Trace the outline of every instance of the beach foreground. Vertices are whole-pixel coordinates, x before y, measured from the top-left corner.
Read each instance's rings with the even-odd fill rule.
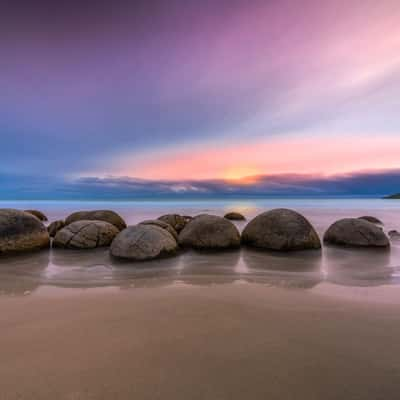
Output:
[[[78,289],[43,288],[29,296],[3,296],[0,305],[0,371],[1,399],[182,399],[375,399],[397,399],[399,395],[400,363],[399,339],[400,335],[399,303],[395,294],[387,299],[368,295],[370,288],[358,288],[362,297],[326,296],[329,290],[317,291],[280,288],[254,283],[230,283],[218,285],[198,285],[177,284],[147,288],[124,289],[110,288]]]

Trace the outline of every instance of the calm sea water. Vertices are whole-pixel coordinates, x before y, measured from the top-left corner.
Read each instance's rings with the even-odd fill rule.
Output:
[[[28,293],[43,285],[70,287],[84,287],[107,286],[131,287],[175,284],[179,282],[198,285],[234,282],[259,282],[268,285],[302,289],[309,289],[328,282],[337,285],[348,287],[373,287],[385,285],[396,285],[400,283],[400,242],[392,241],[391,251],[346,249],[326,247],[319,251],[288,253],[262,252],[245,249],[221,253],[185,252],[173,258],[143,263],[120,263],[110,260],[107,249],[101,249],[84,251],[56,250],[0,259],[0,293]],[[203,213],[220,215],[233,210],[241,212],[249,219],[266,210],[280,207],[291,208],[304,214],[315,227],[321,237],[330,224],[340,218],[372,215],[383,221],[385,231],[395,229],[400,231],[400,201],[376,199],[253,199],[247,200],[161,201],[100,202],[54,201],[0,201],[0,208],[38,209],[46,213],[50,221],[64,218],[72,212],[80,210],[111,209],[121,214],[130,225],[146,219],[152,219],[166,213],[178,213],[188,215]],[[237,222],[238,227],[241,231],[247,222]]]

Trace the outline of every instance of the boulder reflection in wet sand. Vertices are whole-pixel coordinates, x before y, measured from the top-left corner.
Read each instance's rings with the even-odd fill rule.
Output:
[[[44,250],[40,252],[27,253],[19,255],[14,255],[0,258],[0,294],[4,294],[25,295],[29,294],[38,288],[43,282],[43,275],[49,263],[49,250]]]
[[[236,267],[240,259],[241,251],[236,249],[219,252],[213,251],[188,251],[182,255],[182,264],[181,281],[193,285],[203,285],[229,283],[231,283],[239,279],[241,275],[236,272]]]
[[[360,287],[375,286],[392,283],[394,268],[390,264],[390,250],[363,249],[331,247],[327,247],[324,251],[324,270],[326,274],[326,281],[344,286],[356,286]]]
[[[306,289],[314,287],[323,280],[322,259],[320,251],[310,252],[301,251],[286,253],[268,252],[261,250],[246,248],[242,250],[242,259],[246,273],[242,277],[249,282],[268,284],[272,286],[292,288],[299,288]]]
[[[111,258],[112,284],[121,288],[159,287],[167,286],[173,284],[180,279],[180,275],[182,267],[180,259],[181,255],[173,258],[166,258],[143,261],[137,261],[133,262],[128,260]]]

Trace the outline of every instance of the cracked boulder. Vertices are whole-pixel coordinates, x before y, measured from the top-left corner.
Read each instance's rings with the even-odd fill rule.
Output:
[[[125,229],[127,225],[120,215],[113,211],[109,210],[96,210],[92,211],[81,211],[75,212],[67,217],[65,221],[65,225],[68,225],[74,222],[84,220],[91,220],[108,222],[118,228],[119,231]]]
[[[180,216],[182,215],[176,214],[167,214],[158,218],[158,220],[162,221],[169,224],[178,233],[183,229],[190,219],[190,217]]]
[[[141,222],[140,223],[140,224],[147,225],[151,225],[158,226],[162,228],[167,230],[175,239],[177,242],[178,238],[178,235],[174,228],[169,224],[161,220],[146,220]]]
[[[56,233],[63,228],[64,228],[65,224],[66,223],[62,220],[59,220],[51,222],[47,228],[47,229],[49,233],[50,237],[55,237]]]
[[[358,247],[379,247],[383,248],[391,246],[389,240],[381,228],[372,223],[362,219],[348,218],[337,221],[329,227],[324,236],[324,243],[341,246]]]
[[[320,249],[321,245],[318,235],[313,227],[305,217],[295,211],[281,208],[268,211],[257,216],[247,224],[242,234],[242,242],[249,246],[265,249],[281,251],[288,251],[314,249]]]
[[[177,243],[174,237],[165,229],[155,225],[138,224],[140,225],[131,226],[119,233],[112,243],[110,250],[111,256],[118,258],[136,261],[143,261],[173,255],[177,250]]]
[[[50,241],[46,227],[34,216],[25,212],[13,209],[0,209],[0,254],[17,253],[28,251],[36,250],[49,247]]]
[[[240,235],[237,229],[233,223],[226,219],[218,216],[204,214],[194,217],[183,229],[179,235],[179,244],[184,247],[188,247],[196,249],[219,249],[236,248],[240,246]]]
[[[107,222],[101,221],[82,220],[74,222],[66,226],[57,232],[53,244],[54,247],[70,249],[93,249],[93,248],[109,246],[119,232],[119,230],[113,225]]]

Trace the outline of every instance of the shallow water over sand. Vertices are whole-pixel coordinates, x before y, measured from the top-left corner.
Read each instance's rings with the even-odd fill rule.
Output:
[[[312,251],[289,253],[264,252],[247,249],[218,253],[188,251],[171,258],[142,263],[124,263],[110,259],[107,249],[80,251],[58,249],[0,259],[0,294],[31,293],[40,286],[80,287],[116,286],[121,288],[134,287],[163,286],[177,284],[205,285],[238,282],[256,282],[272,286],[303,289],[324,288],[328,283],[345,287],[376,287],[384,285],[396,285],[400,283],[400,242],[393,241],[391,251],[346,249],[325,247],[320,251]],[[230,210],[240,211],[249,219],[261,212],[276,207],[288,207],[303,213],[313,224],[321,237],[330,224],[340,218],[374,215],[383,221],[385,231],[400,229],[400,202],[386,200],[354,199],[339,200],[335,199],[309,200],[268,199],[264,200],[209,201],[121,202],[1,202],[0,207],[37,208],[46,213],[51,221],[65,217],[75,210],[109,208],[118,212],[131,224],[172,212],[191,215],[206,213],[221,215]],[[235,223],[241,231],[247,221]]]

